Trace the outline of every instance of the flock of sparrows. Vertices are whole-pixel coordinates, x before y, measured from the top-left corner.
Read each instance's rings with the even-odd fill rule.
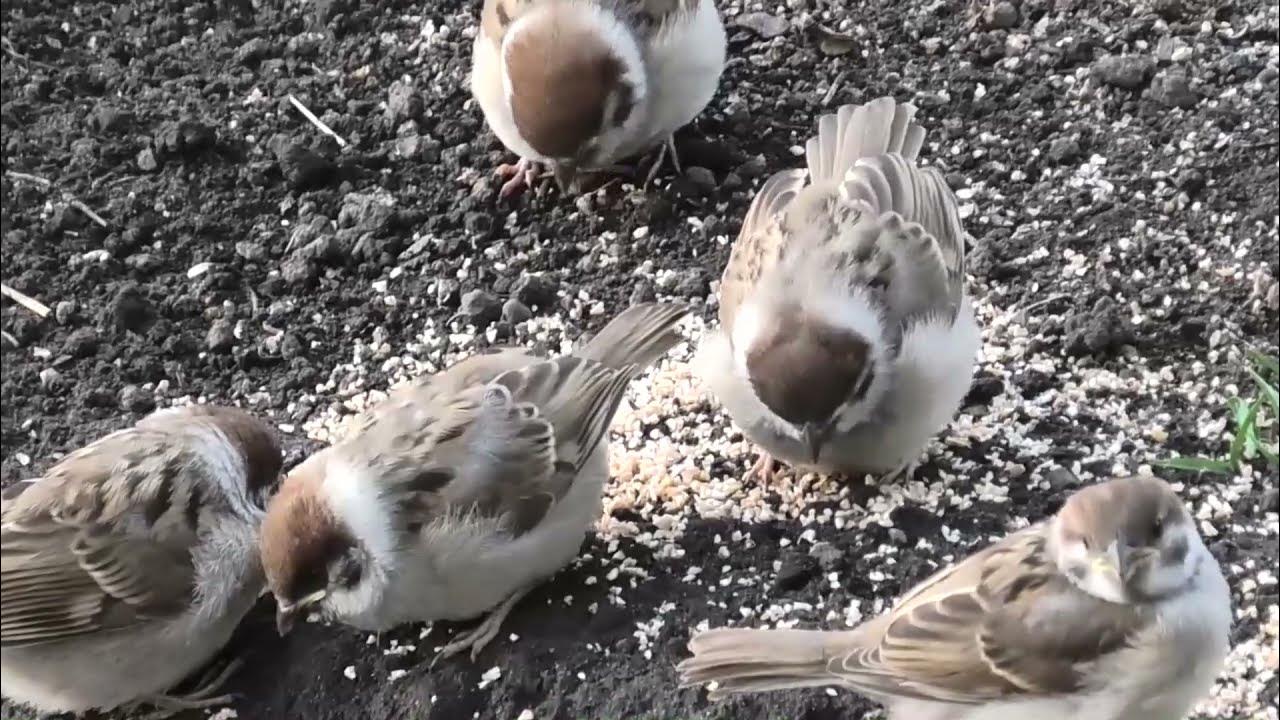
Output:
[[[682,306],[654,303],[631,307],[572,355],[547,360],[517,348],[476,355],[397,391],[357,421],[345,438],[306,460],[280,481],[281,453],[272,429],[244,411],[203,406],[164,410],[67,456],[39,479],[15,485],[3,497],[0,676],[4,695],[43,711],[79,711],[144,703],[175,711],[225,702],[216,691],[229,672],[214,673],[181,697],[170,690],[213,658],[265,588],[274,596],[280,633],[308,612],[370,631],[435,619],[487,618],[440,653],[480,652],[524,593],[569,563],[600,513],[607,468],[607,430],[631,380],[681,340]],[[1013,534],[922,582],[887,613],[849,631],[717,629],[695,635],[679,671],[684,685],[712,683],[712,696],[804,686],[845,686],[883,703],[894,720],[1166,720],[1183,716],[1210,687],[1226,655],[1231,613],[1228,585],[1172,487],[1155,478],[1125,478],[1082,489],[1051,519]],[[909,105],[883,98],[822,117],[806,149],[807,169],[781,171],[764,182],[746,217],[720,284],[719,327],[704,339],[697,358],[705,383],[762,454],[751,474],[765,480],[777,460],[832,473],[903,472],[956,413],[971,382],[981,338],[963,278],[966,237],[953,194],[937,170],[918,164],[926,133]],[[725,61],[725,33],[712,0],[487,0],[474,48],[473,92],[495,134],[522,159],[502,192],[513,192],[548,165],[563,184],[655,146],[677,163],[670,136],[711,101]]]

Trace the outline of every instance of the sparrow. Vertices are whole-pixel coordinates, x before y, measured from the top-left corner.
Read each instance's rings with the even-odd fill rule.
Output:
[[[845,686],[886,705],[890,720],[1171,720],[1186,716],[1195,701],[1208,693],[1226,658],[1232,614],[1230,594],[1219,565],[1204,545],[1191,516],[1169,484],[1152,477],[1115,479],[1076,492],[1052,519],[1014,534],[931,577],[907,593],[890,612],[849,631],[715,629],[696,635],[689,646],[694,655],[679,665],[683,684],[718,683],[711,696],[799,687]]]
[[[274,432],[260,420],[237,409],[200,405],[159,411],[66,456],[39,479],[19,483],[5,491],[0,525],[0,685],[5,696],[43,712],[75,712],[147,704],[171,711],[223,704],[230,698],[211,696],[237,664],[185,696],[167,692],[206,663],[225,645],[237,625],[261,594],[265,582],[257,552],[257,537],[266,495],[279,479],[282,457]]]
[[[671,138],[674,132],[700,113],[714,95],[725,63],[726,35],[713,0],[485,0],[473,50],[472,92],[489,125],[504,145],[521,158],[517,166],[501,166],[497,173],[510,178],[500,190],[504,198],[537,179],[540,163],[552,166],[557,184],[568,188],[579,170],[616,170],[616,162],[660,145],[659,155],[650,172],[647,185],[668,152],[678,173],[679,164]]]
[[[509,348],[471,357],[396,391],[361,418],[341,441],[309,458],[291,472],[268,507],[260,544],[268,586],[276,598],[278,630],[285,635],[304,610],[371,632],[410,622],[471,619],[489,613],[480,625],[441,650],[436,659],[470,648],[473,660],[498,631],[506,615],[528,591],[570,562],[602,510],[602,487],[608,476],[606,431],[630,381],[682,338],[674,326],[686,313],[685,308],[668,304],[643,304],[624,311],[575,354],[547,360],[522,349]]]
[[[927,442],[953,418],[971,383],[981,336],[964,285],[965,236],[954,195],[937,169],[920,167],[916,161],[926,133],[914,120],[915,107],[884,97],[861,106],[845,106],[819,120],[819,133],[806,144],[807,169],[778,172],[765,181],[749,209],[722,276],[719,294],[719,327],[705,336],[696,361],[704,381],[749,439],[764,451],[749,474],[768,478],[777,457],[791,464],[850,474],[891,471],[895,475],[914,464]]]

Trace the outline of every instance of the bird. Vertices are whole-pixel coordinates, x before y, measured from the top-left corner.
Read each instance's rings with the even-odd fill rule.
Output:
[[[43,712],[73,712],[153,705],[163,713],[223,704],[231,698],[212,695],[239,665],[234,661],[184,696],[169,692],[215,657],[266,585],[256,543],[267,495],[278,482],[283,458],[273,429],[255,416],[234,408],[199,405],[159,410],[66,456],[40,477],[7,488],[0,513],[0,682],[4,696]]]
[[[762,454],[746,476],[769,479],[778,460],[835,474],[887,473],[886,480],[910,471],[929,440],[952,420],[971,384],[982,337],[964,283],[965,236],[955,196],[938,170],[917,164],[926,130],[914,120],[916,107],[883,97],[859,106],[847,105],[819,119],[818,132],[805,146],[807,168],[778,172],[766,180],[752,202],[723,273],[719,290],[719,326],[705,335],[694,362],[707,387]]]
[[[891,611],[848,631],[716,629],[697,634],[688,645],[694,655],[678,665],[684,685],[716,682],[712,696],[800,687],[844,686],[886,705],[890,720],[1171,720],[1186,716],[1194,702],[1208,693],[1226,658],[1232,618],[1231,597],[1219,565],[1202,540],[1193,518],[1168,482],[1147,476],[1115,479],[1079,490],[1053,518],[1013,534],[931,577],[905,594]]]
[[[678,304],[651,303],[632,306],[612,320],[591,341],[573,354],[547,360],[521,348],[505,348],[474,356],[396,390],[357,421],[337,443],[308,458],[288,475],[267,509],[260,544],[269,589],[276,598],[278,632],[289,633],[300,613],[308,612],[364,630],[381,631],[409,622],[470,620],[488,613],[479,625],[438,651],[436,660],[470,649],[473,660],[496,635],[507,614],[527,592],[570,562],[601,512],[603,486],[608,476],[606,431],[631,379],[682,339],[675,325],[688,311]]]
[[[581,170],[624,170],[615,163],[658,146],[660,152],[645,182],[649,185],[666,155],[679,173],[672,133],[695,118],[711,102],[725,64],[726,35],[714,0],[485,0],[473,48],[472,93],[494,135],[521,160],[516,166],[499,166],[498,174],[509,178],[500,191],[505,198],[536,181],[543,165],[550,165],[557,184],[567,189]]]

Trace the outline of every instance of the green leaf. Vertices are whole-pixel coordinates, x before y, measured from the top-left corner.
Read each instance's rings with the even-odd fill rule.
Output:
[[[1248,371],[1260,388],[1263,397],[1270,406],[1274,417],[1280,414],[1280,394],[1275,386],[1270,383],[1261,375],[1252,368],[1247,368]]]
[[[1257,457],[1260,448],[1262,444],[1258,438],[1256,432],[1252,431],[1247,433],[1246,432],[1244,446],[1242,452],[1243,459],[1251,461]]]
[[[1157,465],[1174,469],[1198,472],[1207,472],[1221,474],[1230,474],[1234,472],[1232,465],[1225,461],[1191,457],[1175,457],[1167,460],[1157,461]]]
[[[1235,434],[1230,449],[1229,460],[1230,466],[1233,470],[1239,468],[1241,460],[1248,455],[1247,451],[1251,446],[1255,451],[1257,446],[1255,421],[1261,401],[1256,399],[1249,404],[1239,403],[1235,406],[1236,424]]]
[[[1241,397],[1237,396],[1228,399],[1228,404],[1232,414],[1232,420],[1236,429],[1247,427],[1247,419],[1249,415],[1252,402],[1247,401]]]
[[[1255,368],[1258,368],[1273,377],[1280,376],[1280,360],[1274,357],[1255,351],[1250,351],[1248,354]]]

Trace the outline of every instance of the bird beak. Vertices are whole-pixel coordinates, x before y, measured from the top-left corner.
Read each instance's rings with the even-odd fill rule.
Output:
[[[279,604],[277,609],[276,620],[278,634],[283,637],[290,633],[295,623],[297,615],[300,610],[299,606]]]
[[[1101,576],[1112,579],[1119,583],[1122,576],[1123,561],[1118,542],[1112,542],[1104,554],[1099,554],[1092,559],[1092,569]]]
[[[806,423],[803,427],[802,431],[803,439],[810,456],[810,461],[815,464],[818,462],[821,450],[826,438],[827,431],[825,426],[814,423]]]
[[[326,596],[326,591],[322,590],[311,594],[292,604],[277,600],[277,612],[276,619],[278,634],[283,637],[291,631],[296,621],[298,615],[308,608],[322,601]]]
[[[1118,569],[1110,557],[1102,555],[1094,557],[1092,564],[1092,570],[1102,576],[1111,577],[1119,577]]]
[[[574,164],[566,162],[557,162],[554,167],[553,175],[558,188],[562,193],[566,193],[570,192],[574,184],[578,170]]]

